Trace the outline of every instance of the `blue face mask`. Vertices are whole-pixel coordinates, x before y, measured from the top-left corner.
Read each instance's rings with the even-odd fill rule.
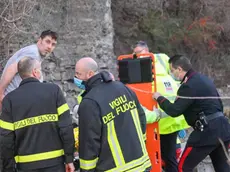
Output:
[[[175,76],[174,74],[170,72],[171,77],[176,81],[180,81],[180,79],[176,77]]]
[[[79,88],[83,90],[85,90],[85,86],[82,80],[78,79],[79,78],[74,77],[74,84]]]

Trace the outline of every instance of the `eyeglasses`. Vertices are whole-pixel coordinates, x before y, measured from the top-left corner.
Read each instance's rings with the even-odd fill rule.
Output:
[[[147,46],[146,42],[144,41],[140,41],[136,42],[136,45]]]
[[[138,41],[130,48],[135,49],[137,47],[139,47],[148,48],[147,43],[144,41]]]

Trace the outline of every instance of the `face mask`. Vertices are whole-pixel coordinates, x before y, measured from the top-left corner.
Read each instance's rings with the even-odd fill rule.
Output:
[[[44,81],[42,72],[41,74],[41,76],[39,80],[41,82],[43,82]]]
[[[43,74],[41,70],[39,70],[40,74],[40,77],[38,78],[37,79],[41,82],[45,81],[43,79]]]
[[[176,77],[173,73],[170,73],[171,77],[176,81],[180,81],[180,79]]]
[[[85,90],[85,86],[82,80],[78,79],[79,78],[74,77],[74,84],[79,88],[83,90]]]

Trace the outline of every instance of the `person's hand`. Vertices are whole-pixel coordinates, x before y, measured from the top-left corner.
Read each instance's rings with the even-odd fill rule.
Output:
[[[66,169],[66,172],[74,172],[75,168],[73,163],[69,163],[65,165]]]
[[[156,100],[158,99],[159,96],[160,98],[161,94],[157,92],[155,92],[154,94],[153,92],[152,98]]]
[[[72,112],[72,116],[73,122],[77,124],[78,126],[79,122],[79,118],[78,111],[79,105],[75,105],[73,108]]]
[[[78,112],[79,106],[77,103],[73,108],[73,115],[78,116]]]
[[[156,116],[156,121],[159,121],[161,119],[162,115],[162,114],[161,110],[157,108],[154,106],[153,108],[153,112],[155,112]]]

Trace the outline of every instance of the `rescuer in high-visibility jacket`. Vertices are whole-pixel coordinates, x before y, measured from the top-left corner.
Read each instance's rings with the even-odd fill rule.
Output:
[[[98,72],[97,63],[91,58],[81,58],[76,65],[75,75],[76,85],[80,88],[85,87],[85,91],[82,96],[82,100],[79,106],[78,112],[79,116],[79,149],[80,165],[81,171],[120,171],[118,172],[127,171],[147,171],[151,169],[151,164],[145,145],[143,135],[146,129],[146,119],[145,114],[139,103],[139,102],[134,92],[120,82],[113,81],[109,74],[105,72]]]
[[[165,163],[165,172],[177,172],[178,170],[178,164],[176,156],[176,143],[178,131],[182,130],[189,127],[184,118],[182,114],[180,117],[174,118],[168,116],[161,119],[160,118],[159,125],[160,140],[161,148],[161,153],[162,159]],[[169,98],[170,101],[174,102],[177,93],[178,87],[178,82],[175,81],[170,74],[168,61],[169,57],[165,54],[154,54],[155,60],[156,81],[157,91],[168,98]],[[135,45],[134,52],[134,53],[139,54],[149,53],[149,50],[147,45],[144,41],[140,41]],[[156,113],[147,110],[146,115],[147,123],[150,123],[155,122],[158,117]],[[153,89],[151,90],[154,90],[154,86],[153,84]],[[143,58],[145,57],[140,57]]]

